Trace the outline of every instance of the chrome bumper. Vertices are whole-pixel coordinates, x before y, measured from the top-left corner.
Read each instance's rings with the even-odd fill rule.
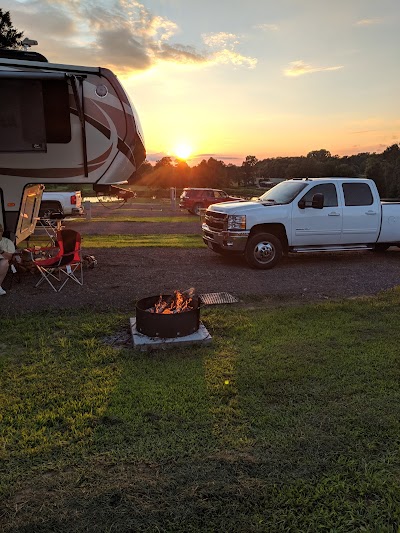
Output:
[[[239,231],[222,231],[218,232],[209,228],[204,222],[202,225],[202,237],[205,244],[212,248],[212,243],[222,248],[220,249],[238,252],[244,252],[250,231],[245,230]]]

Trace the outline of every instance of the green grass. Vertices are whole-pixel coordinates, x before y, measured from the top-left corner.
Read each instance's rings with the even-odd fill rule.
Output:
[[[142,353],[108,344],[103,339],[127,331],[128,317],[117,312],[101,313],[81,311],[0,319],[0,355],[1,521],[4,531],[183,531],[336,531],[398,531],[400,523],[400,368],[399,289],[372,298],[281,309],[249,309],[240,306],[208,307],[201,315],[214,340],[211,346]]]
[[[92,217],[89,223],[92,222],[100,222],[104,223],[113,222],[134,222],[139,223],[143,222],[154,223],[170,223],[193,222],[199,222],[199,228],[200,226],[199,217],[194,215],[180,216],[171,216],[149,217],[141,217],[118,215],[113,216],[105,217]],[[80,224],[86,220],[74,219],[67,222],[70,224]]]
[[[202,248],[204,244],[200,235],[192,234],[174,234],[118,235],[113,234],[109,235],[84,235],[82,238],[82,245],[83,249],[88,248],[98,248],[147,247],[165,247],[188,248]],[[25,241],[19,244],[18,248],[32,247],[36,245],[40,245],[46,239],[34,236],[30,239],[29,246]]]

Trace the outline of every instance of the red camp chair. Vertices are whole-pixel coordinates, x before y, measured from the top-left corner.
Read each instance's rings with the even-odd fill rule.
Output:
[[[49,247],[28,249],[32,254],[40,253],[43,249],[47,254],[52,251],[57,254],[52,257],[37,258],[33,255],[33,263],[38,270],[41,276],[35,287],[37,287],[46,280],[55,292],[60,292],[67,282],[71,280],[82,286],[83,284],[83,275],[81,251],[81,237],[79,233],[70,229],[62,229],[57,232],[57,246],[50,248]]]

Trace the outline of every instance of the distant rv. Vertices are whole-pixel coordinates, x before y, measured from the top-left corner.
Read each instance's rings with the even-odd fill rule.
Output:
[[[104,191],[112,184],[121,184],[133,177],[146,156],[143,135],[138,116],[126,93],[117,78],[110,70],[103,68],[66,65],[49,63],[45,57],[35,52],[0,49],[0,220],[10,237],[17,243],[23,240],[34,231],[41,200],[41,194],[46,183],[93,184],[93,189]]]

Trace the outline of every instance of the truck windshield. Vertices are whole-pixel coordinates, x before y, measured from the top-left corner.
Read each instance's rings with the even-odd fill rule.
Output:
[[[285,182],[280,183],[273,187],[259,198],[259,201],[263,203],[280,204],[287,204],[291,202],[308,184],[304,182],[285,181]]]

